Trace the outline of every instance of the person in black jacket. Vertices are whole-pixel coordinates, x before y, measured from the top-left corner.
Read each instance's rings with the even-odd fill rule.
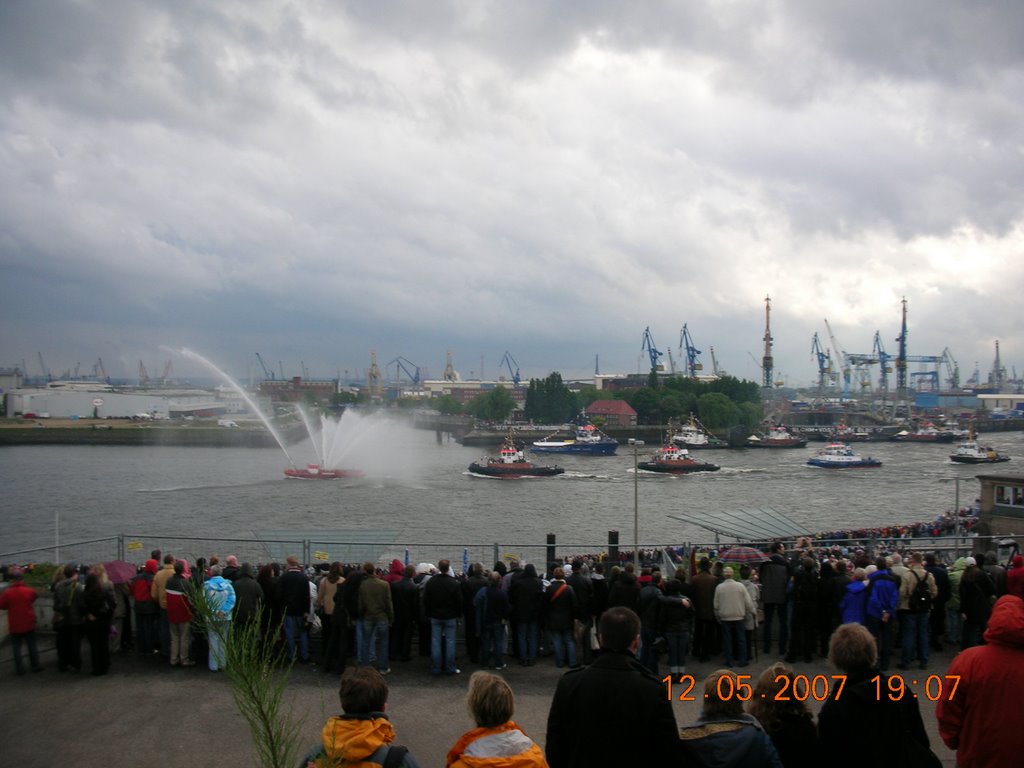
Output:
[[[538,655],[539,629],[542,616],[543,583],[537,575],[534,564],[527,564],[523,569],[522,575],[513,581],[509,593],[512,612],[518,635],[517,642],[520,664],[524,666],[533,666]]]
[[[480,656],[480,636],[474,616],[473,600],[478,591],[488,583],[483,575],[483,566],[480,562],[469,565],[469,570],[460,585],[463,603],[463,616],[466,651],[473,663],[478,663]]]
[[[621,607],[613,607],[604,612],[599,623],[601,651],[591,666],[568,672],[560,679],[552,700],[547,723],[546,756],[550,768],[590,768],[597,765],[624,766],[643,764],[666,766],[680,764],[678,731],[671,703],[662,682],[640,665],[635,656],[640,640],[640,620],[634,611]]]
[[[482,639],[480,662],[483,666],[493,665],[495,670],[502,670],[506,668],[504,658],[507,640],[507,623],[511,610],[507,594],[501,588],[501,574],[497,571],[492,571],[488,576],[487,586],[481,589],[474,598],[475,619]]]
[[[550,635],[557,667],[561,668],[567,664],[574,669],[577,665],[577,658],[574,633],[574,623],[578,606],[575,590],[564,581],[564,568],[557,567],[552,571],[553,578],[546,591],[545,602],[546,623]]]
[[[789,631],[788,602],[789,598],[789,583],[792,576],[792,567],[784,555],[784,546],[779,542],[774,542],[770,548],[770,559],[761,565],[758,572],[764,616],[763,652],[768,655],[771,651],[771,641],[773,617],[778,617],[778,646],[780,654],[786,654]]]
[[[638,613],[641,619],[641,638],[640,661],[651,673],[657,675],[658,671],[658,656],[655,644],[657,637],[661,634],[660,627],[660,617],[662,589],[660,572],[654,572],[651,576],[651,581],[641,588],[638,601]]]
[[[589,664],[593,658],[593,652],[590,641],[591,629],[593,625],[593,596],[594,590],[592,581],[585,572],[582,560],[576,560],[572,565],[572,574],[567,576],[566,581],[575,593],[577,600],[577,607],[575,631],[575,638],[577,645],[577,657],[583,664]]]
[[[942,640],[945,634],[946,620],[946,605],[949,601],[951,596],[951,585],[947,569],[944,563],[938,560],[935,553],[927,553],[924,557],[926,571],[932,575],[939,593],[933,602],[929,620],[930,646],[933,651],[943,651]]]
[[[295,556],[288,556],[286,570],[279,579],[278,586],[284,608],[284,628],[288,657],[293,660],[297,657],[302,664],[310,662],[309,637],[306,623],[310,610],[310,582]]]
[[[415,567],[407,564],[404,568],[402,579],[391,584],[392,598],[395,618],[392,628],[392,641],[390,647],[392,659],[407,662],[411,660],[412,635],[418,619],[419,590],[414,580],[416,574]]]
[[[236,600],[233,615],[233,625],[236,631],[242,631],[255,619],[263,604],[264,598],[263,589],[255,580],[252,565],[247,562],[242,564],[232,586],[234,588]]]
[[[424,612],[431,624],[431,673],[435,675],[446,674],[453,675],[462,672],[455,666],[457,621],[462,612],[462,600],[460,583],[453,577],[448,560],[439,560],[438,565],[439,573],[429,579],[424,588]],[[442,638],[444,638],[445,648],[442,660]]]

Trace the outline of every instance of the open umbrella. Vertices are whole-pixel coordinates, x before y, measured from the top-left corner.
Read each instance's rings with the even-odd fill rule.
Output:
[[[137,574],[138,570],[136,566],[125,561],[119,560],[102,563],[105,569],[108,577],[113,584],[129,583]]]
[[[768,561],[769,557],[764,553],[754,548],[746,546],[736,546],[719,553],[718,561],[723,563],[744,564],[756,565]]]

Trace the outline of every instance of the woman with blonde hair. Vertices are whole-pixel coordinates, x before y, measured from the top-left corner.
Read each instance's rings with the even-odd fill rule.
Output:
[[[467,698],[468,709],[477,727],[464,734],[448,752],[446,764],[447,768],[482,768],[486,766],[500,766],[504,768],[548,768],[543,752],[511,719],[514,709],[514,696],[511,688],[504,678],[487,672],[477,671],[470,677]]]
[[[771,739],[785,768],[811,768],[821,759],[817,752],[818,736],[813,717],[806,703],[808,690],[806,676],[796,681],[794,669],[781,662],[776,662],[763,671],[755,684],[753,696],[747,704],[747,712],[756,718]]]

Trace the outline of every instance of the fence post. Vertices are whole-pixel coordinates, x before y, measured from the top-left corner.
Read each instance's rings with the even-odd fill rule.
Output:
[[[608,559],[613,565],[618,563],[619,555],[619,550],[618,546],[619,542],[619,530],[612,530],[608,532]]]
[[[311,543],[309,539],[305,539],[302,541],[303,553],[303,564],[305,565],[311,563]]]
[[[553,533],[548,533],[546,539],[546,556],[545,571],[549,572],[552,570],[552,566],[556,561],[556,535]]]
[[[404,565],[408,566],[410,562],[410,553],[408,547],[406,547],[404,551]]]
[[[498,542],[495,542],[493,546],[493,561],[495,564],[500,561],[499,553],[500,551]]]
[[[124,537],[124,533],[119,533],[117,539],[117,559],[123,561],[125,558]]]

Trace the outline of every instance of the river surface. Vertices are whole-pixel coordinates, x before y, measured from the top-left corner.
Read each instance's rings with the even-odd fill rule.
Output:
[[[950,463],[947,456],[956,446],[888,443],[853,444],[857,451],[883,460],[881,469],[836,471],[810,468],[804,463],[822,444],[813,442],[805,449],[755,449],[696,451],[698,457],[722,465],[720,472],[683,476],[633,475],[633,448],[623,445],[614,457],[536,456],[535,462],[565,466],[566,474],[552,478],[497,480],[469,475],[466,467],[488,451],[451,442],[438,443],[433,431],[390,429],[386,441],[361,454],[357,444],[347,454],[348,466],[367,468],[369,476],[358,480],[320,481],[285,480],[285,455],[278,449],[160,447],[35,446],[0,448],[0,485],[3,501],[0,553],[55,546],[58,532],[63,543],[123,534],[133,542],[136,561],[161,537],[238,538],[284,538],[383,542],[369,554],[382,558],[401,557],[408,548],[411,561],[461,558],[464,545],[474,560],[489,561],[496,541],[502,551],[540,561],[546,534],[556,534],[560,554],[604,550],[609,530],[619,530],[623,547],[633,545],[634,491],[636,487],[641,544],[647,546],[714,541],[713,535],[692,522],[706,511],[731,512],[772,507],[813,531],[858,528],[929,520],[955,507],[956,479],[960,477],[960,505],[972,504],[978,493],[977,474],[994,469],[1019,471],[1024,462],[1024,433],[994,433],[983,441],[1014,458],[1011,462],[981,468]],[[309,444],[288,449],[298,465],[316,459]],[[201,554],[230,551],[226,546],[189,545]],[[313,545],[337,558],[338,549]],[[657,446],[640,447],[640,460]]]

